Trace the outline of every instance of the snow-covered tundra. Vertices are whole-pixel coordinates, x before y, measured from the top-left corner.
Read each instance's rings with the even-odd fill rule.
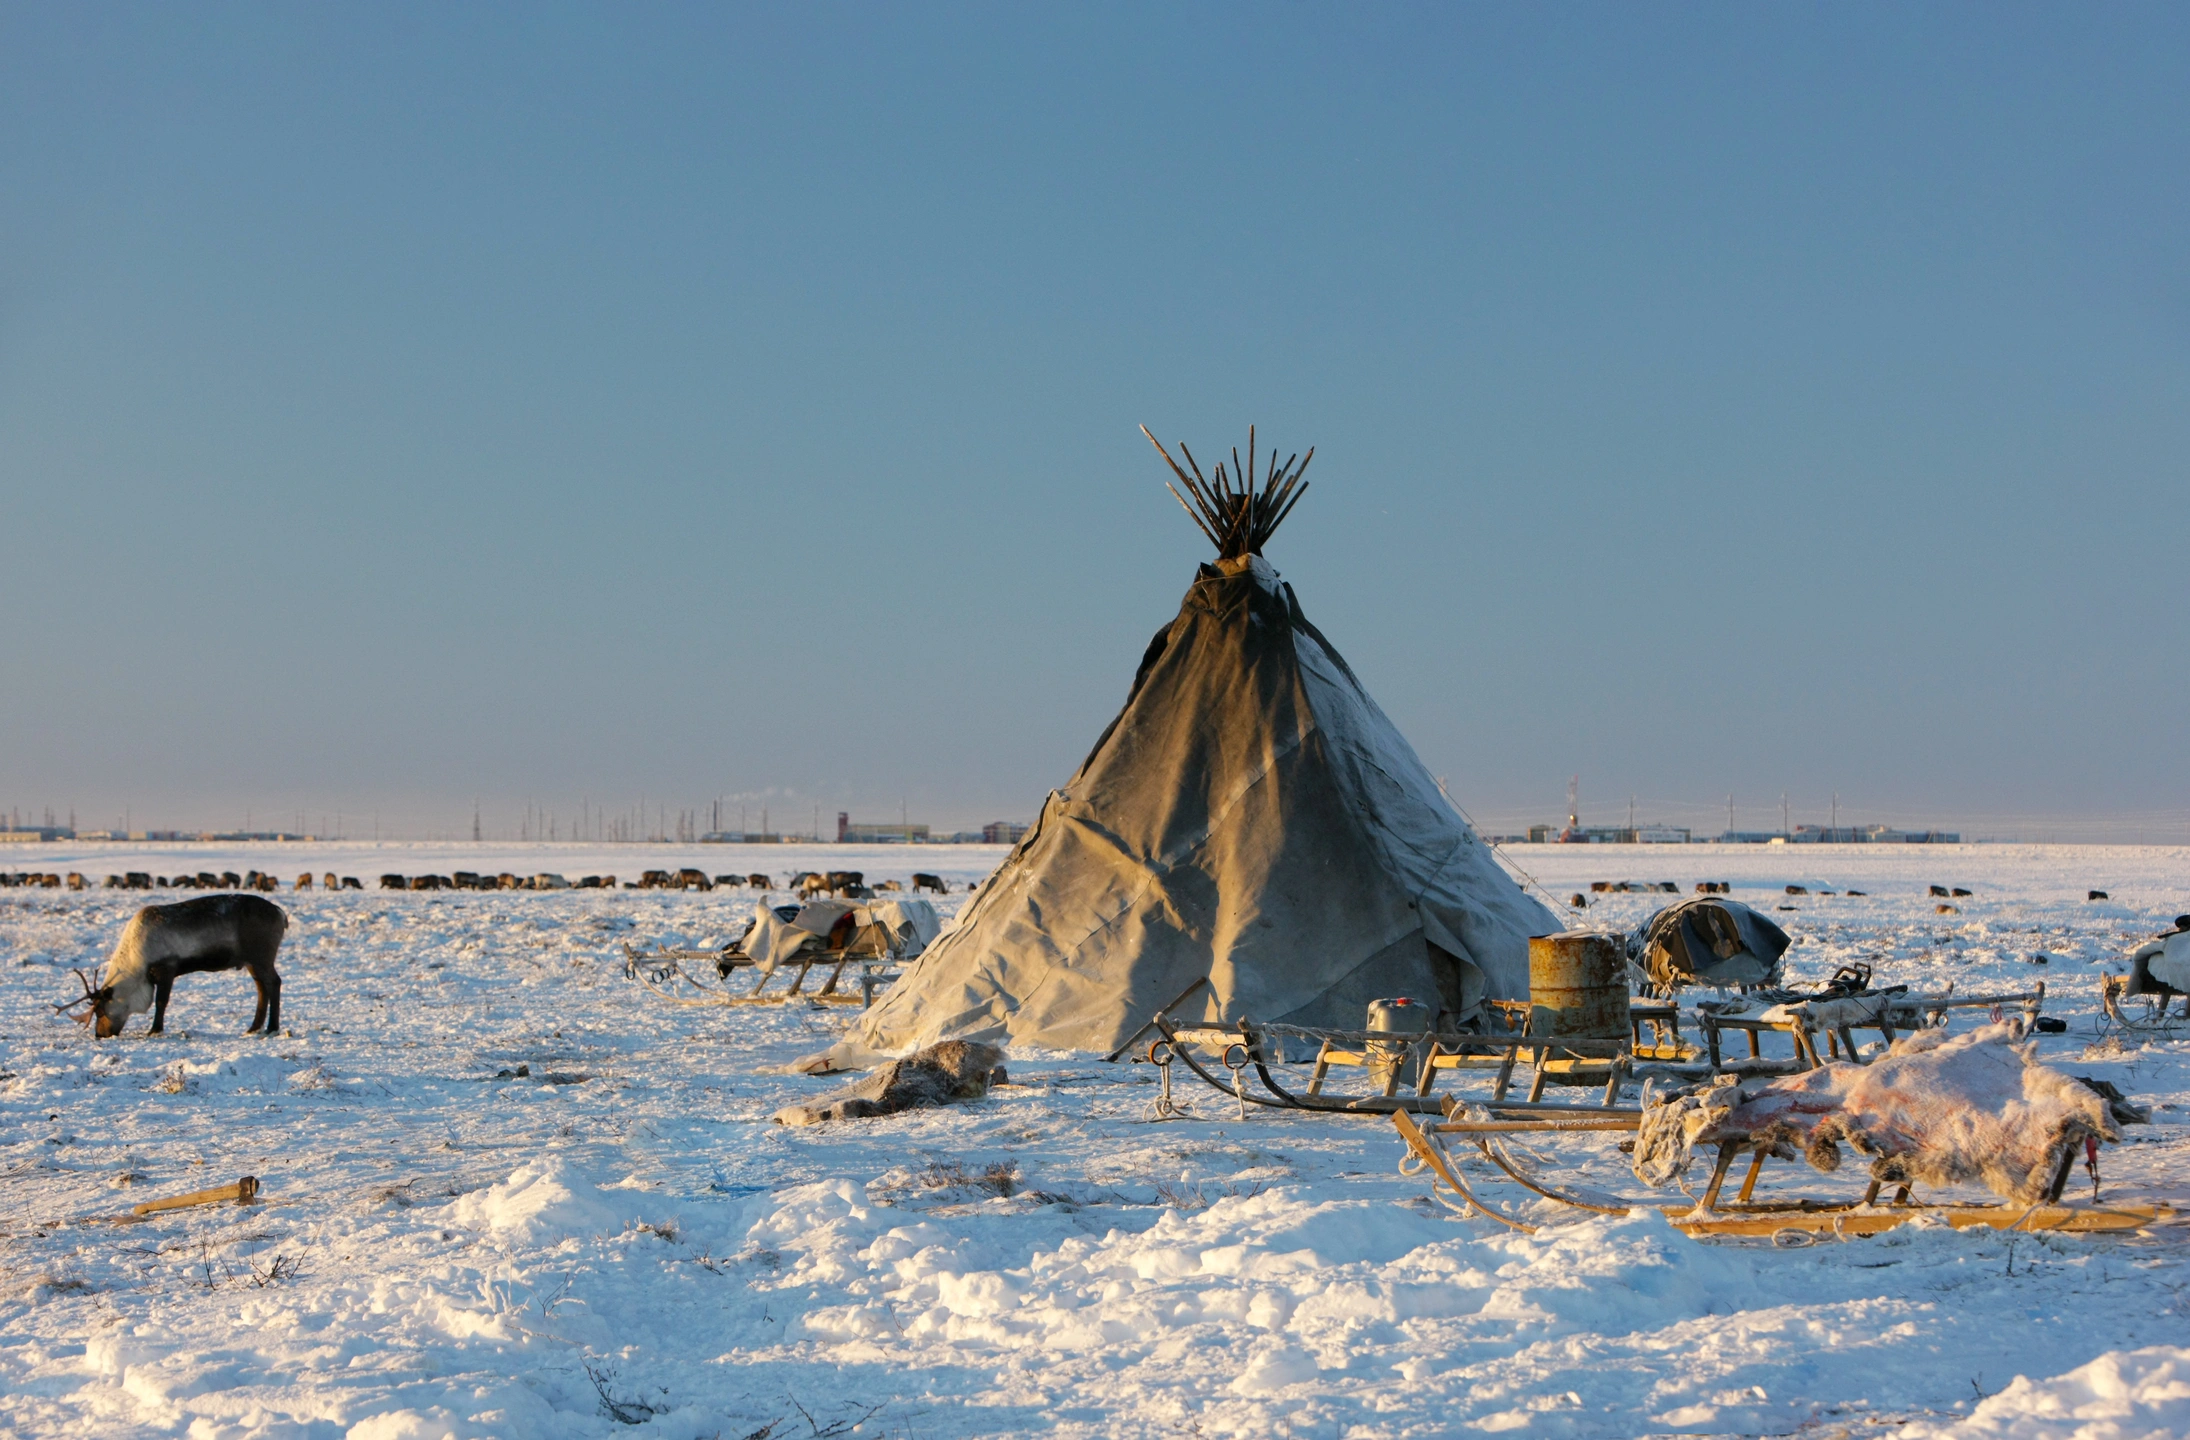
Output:
[[[132,1045],[97,1044],[49,1008],[69,965],[95,965],[135,907],[124,894],[0,891],[0,1318],[0,1434],[46,1437],[597,1437],[984,1436],[1421,1437],[1459,1435],[2145,1436],[2190,1434],[2190,1264],[2180,1228],[2127,1236],[1965,1234],[1919,1224],[1862,1241],[1696,1243],[1651,1211],[1516,1234],[1436,1208],[1387,1121],[1253,1112],[1208,1089],[1181,1090],[1191,1118],[1155,1122],[1152,1066],[1013,1052],[1008,1084],[949,1108],[793,1129],[769,1117],[842,1083],[780,1068],[834,1041],[844,1009],[675,1009],[622,976],[623,942],[703,946],[738,934],[757,897],[717,891],[287,892],[285,1033],[271,1041],[181,1022]],[[2101,1155],[2108,1201],[2190,1199],[2190,1035],[2106,1033],[2098,982],[2190,906],[2190,851],[2049,847],[1526,847],[1515,858],[1558,896],[1600,881],[1725,881],[1790,931],[1789,978],[1808,985],[1867,958],[1883,983],[1994,993],[2048,980],[2046,1011],[2070,1030],[2037,1038],[2046,1064],[2113,1082],[2153,1112]],[[348,871],[865,870],[870,880],[933,871],[952,883],[945,910],[1004,853],[932,847],[467,848],[292,848],[283,866]],[[1562,1184],[1648,1197],[1610,1135],[1537,1146]],[[256,1174],[265,1203],[176,1211],[125,1227],[85,1221]],[[1829,1177],[1787,1164],[1766,1176],[1772,1194],[1859,1194],[1862,1166]],[[44,868],[175,868],[166,851],[125,861],[49,847]],[[1668,897],[1605,894],[1587,921],[1631,927]],[[204,849],[191,868],[272,868],[266,851]],[[1939,915],[1930,883],[1975,891]]]

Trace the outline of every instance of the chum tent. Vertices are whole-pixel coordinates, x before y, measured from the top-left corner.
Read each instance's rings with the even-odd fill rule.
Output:
[[[1124,706],[1068,783],[1048,797],[1035,824],[949,928],[863,1018],[843,1052],[894,1053],[944,1039],[1004,1040],[1060,1049],[1110,1052],[1132,1039],[1158,1011],[1206,980],[1170,1012],[1184,1022],[1251,1020],[1358,1030],[1370,1000],[1405,995],[1435,1006],[1448,1030],[1477,1018],[1484,998],[1519,998],[1528,992],[1527,938],[1561,925],[1505,872],[1259,550],[1302,492],[1306,459],[1271,465],[1258,492],[1250,431],[1249,459],[1209,478],[1170,463],[1195,502],[1187,508],[1220,553],[1200,568],[1177,614],[1150,642]]]

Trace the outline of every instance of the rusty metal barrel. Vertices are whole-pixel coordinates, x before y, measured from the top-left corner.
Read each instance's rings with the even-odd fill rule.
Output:
[[[1629,1035],[1629,992],[1625,969],[1625,941],[1621,935],[1593,931],[1571,931],[1530,938],[1530,1035],[1622,1040]]]

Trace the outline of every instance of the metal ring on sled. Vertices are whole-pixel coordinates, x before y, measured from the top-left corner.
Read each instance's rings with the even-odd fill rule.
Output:
[[[1151,1105],[1151,1119],[1157,1122],[1193,1118],[1190,1110],[1173,1097],[1171,1065],[1178,1054],[1178,1048],[1168,1039],[1158,1039],[1149,1046],[1148,1061],[1157,1067],[1159,1078],[1159,1093]]]
[[[716,1007],[731,1003],[734,998],[726,990],[705,984],[685,971],[677,960],[653,961],[634,955],[626,960],[625,973],[658,997],[676,1005]],[[698,993],[690,996],[677,994],[671,989],[679,980]]]

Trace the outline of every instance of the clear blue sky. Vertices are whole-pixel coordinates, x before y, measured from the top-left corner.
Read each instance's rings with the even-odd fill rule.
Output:
[[[1744,825],[1822,818],[1946,821],[1977,832],[2190,834],[2190,563],[2182,540],[2190,482],[2190,15],[2177,6],[1043,7],[8,6],[0,27],[0,807],[77,809],[81,824],[285,825],[338,812],[414,833],[510,829],[524,806],[745,803],[957,824],[1032,813],[1108,719],[1204,551],[1135,425],[1213,452],[1260,432],[1287,450],[1317,445],[1313,489],[1269,553],[1427,761],[1493,829],[1557,816],[1577,771],[1588,821],[1627,811],[1716,829],[1731,791]]]

